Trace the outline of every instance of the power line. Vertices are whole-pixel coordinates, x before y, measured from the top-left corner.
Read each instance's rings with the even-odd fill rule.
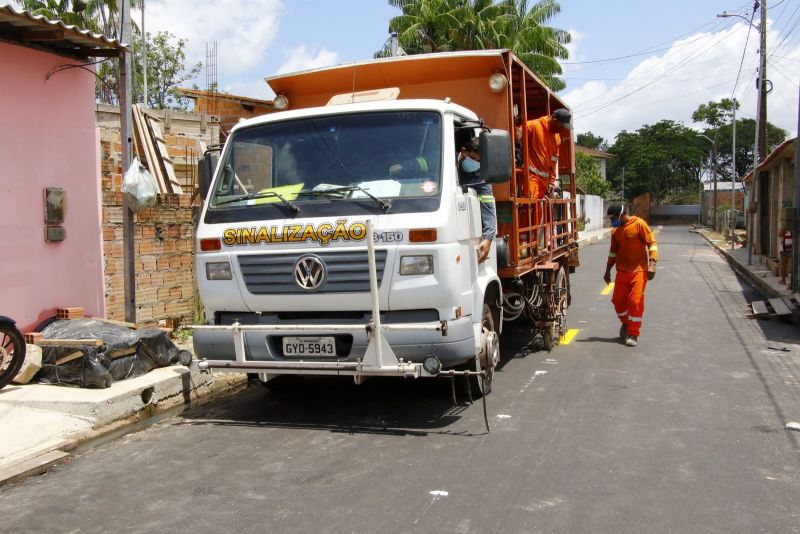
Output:
[[[732,98],[734,101],[734,109],[736,102],[736,92],[738,85],[744,61],[746,55],[750,37],[753,26],[752,22],[755,14],[755,8],[751,15],[748,27],[748,30],[742,56],[737,74],[736,79],[732,93]]]
[[[710,35],[734,23],[726,20],[720,20],[716,18],[694,29],[682,34],[670,41],[665,41],[626,56],[620,56],[620,58],[610,58],[580,62],[562,62],[562,65],[580,65],[573,67],[568,67],[566,70],[571,73],[583,70],[588,70],[606,66],[611,63],[632,57],[639,56],[663,50],[677,49],[691,44],[697,40],[706,39],[709,35],[704,35],[693,40],[666,48],[657,48],[670,42],[674,43],[686,36],[690,35],[699,30],[711,26],[708,31]]]
[[[697,50],[694,54],[682,61],[661,75],[657,77],[651,82],[645,84],[638,88],[608,102],[597,106],[584,113],[575,113],[579,117],[586,117],[610,106],[648,87],[657,81],[667,76],[686,65],[695,59],[720,43],[731,36],[734,32],[731,32],[719,39],[706,49]]]
[[[784,45],[788,43],[790,38],[800,22],[800,14],[797,13],[800,11],[800,5],[799,3],[786,23],[783,27],[783,31],[778,31],[777,26],[776,29],[779,33],[783,33],[782,37],[778,43],[773,49],[773,54],[778,53]],[[793,23],[795,16],[797,16],[797,21]],[[782,16],[783,11],[781,13]]]

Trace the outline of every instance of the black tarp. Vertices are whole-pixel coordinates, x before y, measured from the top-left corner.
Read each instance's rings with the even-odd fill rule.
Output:
[[[42,368],[33,379],[40,383],[70,385],[88,388],[107,388],[115,381],[142,375],[153,369],[179,363],[187,364],[191,355],[186,351],[179,350],[166,333],[158,329],[147,329],[137,330],[97,319],[84,318],[67,320],[56,320],[40,330],[45,340],[70,339],[100,339],[104,343],[100,346],[61,347],[47,346],[42,348]],[[56,366],[57,360],[80,350],[83,356]],[[127,349],[136,349],[131,354],[116,356]]]

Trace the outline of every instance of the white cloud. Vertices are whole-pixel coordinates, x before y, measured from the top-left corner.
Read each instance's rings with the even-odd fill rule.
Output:
[[[663,119],[671,119],[692,127],[691,114],[700,104],[731,96],[745,45],[748,28],[743,24],[736,25],[715,33],[697,34],[675,42],[667,52],[644,59],[621,82],[609,85],[602,81],[589,81],[564,93],[562,97],[573,109],[577,133],[590,131],[612,141],[621,130],[634,131],[646,124],[653,124]],[[767,51],[777,51],[767,67],[767,75],[775,86],[768,98],[768,120],[795,135],[797,128],[797,84],[800,77],[800,46],[776,48],[782,36],[774,31],[769,31]],[[755,114],[756,96],[754,88],[758,54],[757,33],[751,34],[736,95],[741,104],[740,117],[753,118]]]
[[[277,74],[282,74],[335,65],[339,62],[339,54],[324,48],[316,51],[307,49],[306,45],[301,45],[291,49],[286,52],[286,60],[282,66],[277,70]]]
[[[266,100],[270,100],[275,96],[273,91],[269,87],[263,78],[259,78],[254,80],[238,80],[222,87],[221,90],[229,94]]]
[[[206,45],[217,43],[217,72],[219,77],[244,72],[256,66],[263,58],[266,51],[277,35],[279,18],[284,12],[283,0],[148,0],[146,4],[146,32],[167,31],[188,41],[186,47],[187,63],[206,62]],[[135,14],[137,22],[141,14]]]
[[[583,40],[584,36],[580,31],[571,28],[567,31],[571,36],[571,42],[566,45],[569,55],[567,64],[562,66],[562,70],[565,76],[576,69],[572,64],[572,63],[586,59],[583,55],[579,55],[580,45]]]

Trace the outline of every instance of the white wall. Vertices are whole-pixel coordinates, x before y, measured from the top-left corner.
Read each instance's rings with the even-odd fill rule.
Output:
[[[584,216],[586,223],[584,231],[598,230],[602,229],[605,215],[604,210],[604,203],[602,197],[594,195],[582,195],[578,194],[576,200],[578,212],[578,217]]]

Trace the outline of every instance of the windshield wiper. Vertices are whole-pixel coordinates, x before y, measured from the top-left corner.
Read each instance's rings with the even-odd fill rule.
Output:
[[[323,196],[329,194],[333,194],[357,191],[363,192],[368,197],[376,202],[381,208],[384,211],[388,210],[391,206],[391,204],[373,195],[366,189],[359,186],[344,186],[327,189],[317,190],[305,190],[298,193],[298,195]]]
[[[277,198],[294,213],[297,214],[300,210],[300,208],[280,194],[273,191],[268,191],[264,192],[260,192],[250,193],[246,195],[232,199],[228,199],[217,203],[216,206],[218,206],[255,199],[266,198]]]

